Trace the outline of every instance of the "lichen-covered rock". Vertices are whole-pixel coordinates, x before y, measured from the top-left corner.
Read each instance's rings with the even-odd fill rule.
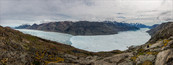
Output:
[[[173,40],[170,40],[164,48],[165,49],[172,47],[170,46],[173,45]]]
[[[131,61],[125,61],[123,62],[117,64],[119,65],[133,65],[133,62]]]
[[[145,61],[154,61],[155,59],[155,55],[151,55],[145,54],[147,55],[142,55],[138,56],[138,58],[136,60],[137,64],[143,63]]]
[[[150,45],[148,49],[159,47],[161,47],[163,45],[163,41],[157,41],[157,42],[151,45]]]
[[[80,65],[78,64],[67,63],[52,63],[54,62],[47,64],[48,65]]]
[[[173,65],[173,49],[170,49],[163,51],[159,53],[158,53],[155,63],[155,65]]]
[[[131,53],[121,53],[123,54],[119,54],[109,57],[103,59],[95,62],[94,64],[97,65],[119,65],[117,64],[122,65],[128,64],[129,65],[134,65],[131,63],[133,62],[129,60],[131,56],[132,58],[133,54]],[[126,62],[127,62],[127,63],[126,64]]]

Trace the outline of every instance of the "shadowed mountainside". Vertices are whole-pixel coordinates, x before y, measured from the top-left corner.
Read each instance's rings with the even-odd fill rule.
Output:
[[[51,31],[65,33],[75,35],[101,35],[116,34],[121,31],[137,30],[139,30],[139,27],[147,27],[147,26],[140,24],[139,23],[137,28],[137,23],[135,27],[135,25],[133,25],[126,23],[111,22],[107,21],[103,22],[95,22],[83,21],[73,22],[69,21],[65,21],[63,22],[54,22],[39,24],[40,25],[35,24],[31,25],[22,25],[18,27],[15,28],[20,29],[34,29],[38,30]]]

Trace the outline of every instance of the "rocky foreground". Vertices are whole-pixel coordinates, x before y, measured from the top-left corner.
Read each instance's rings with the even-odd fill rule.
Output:
[[[173,65],[173,23],[169,22],[170,23],[165,23],[160,25],[155,28],[150,30],[151,31],[155,33],[151,34],[152,38],[145,44],[140,46],[133,46],[129,47],[129,49],[125,51],[119,51],[117,50],[109,52],[100,52],[96,53],[84,51],[70,46],[50,41],[46,40],[36,37],[30,35],[24,34],[18,31],[8,28],[0,27],[0,53],[0,65],[4,64],[11,65],[60,65]]]

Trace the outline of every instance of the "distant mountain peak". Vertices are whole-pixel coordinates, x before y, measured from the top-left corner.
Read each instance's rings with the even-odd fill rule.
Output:
[[[68,21],[64,21],[62,22],[52,22],[40,24],[39,25],[35,24],[31,25],[32,26],[28,25],[22,25],[15,28],[20,29],[34,29],[38,30],[51,31],[57,32],[66,33],[74,35],[101,35],[116,34],[120,31],[138,30],[139,28],[140,27],[135,24],[132,24],[124,23],[113,21],[106,21],[100,22],[94,21],[90,22],[92,21],[80,21],[74,22]]]

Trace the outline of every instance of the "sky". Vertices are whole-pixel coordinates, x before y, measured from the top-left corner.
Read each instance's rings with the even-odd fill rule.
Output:
[[[43,23],[47,22],[60,21],[78,21],[82,20],[93,21],[98,21],[98,22],[107,20],[112,21],[122,22],[135,23],[143,23],[149,25],[160,23],[168,21],[173,21],[173,0],[0,0],[0,25],[5,26],[17,26],[23,24]]]

